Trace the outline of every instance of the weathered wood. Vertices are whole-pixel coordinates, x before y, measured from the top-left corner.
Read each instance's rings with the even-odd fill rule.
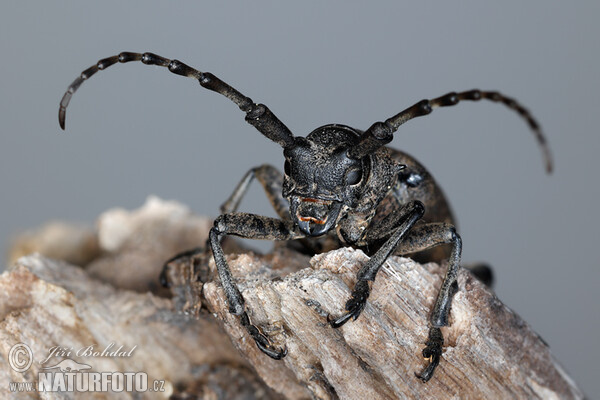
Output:
[[[459,290],[454,299],[450,327],[442,329],[447,340],[443,358],[432,380],[424,385],[414,374],[426,365],[420,354],[427,336],[427,318],[444,270],[435,264],[422,266],[409,259],[395,257],[389,260],[374,283],[369,302],[359,318],[334,331],[327,323],[327,314],[341,315],[358,267],[368,259],[361,251],[342,249],[313,257],[311,267],[286,276],[282,280],[262,279],[260,270],[265,268],[259,258],[246,255],[230,256],[230,265],[238,279],[252,320],[266,331],[277,346],[288,348],[289,352],[283,363],[266,358],[247,337],[235,318],[226,312],[223,292],[215,281],[204,285],[204,294],[212,309],[223,320],[229,336],[243,338],[234,343],[250,361],[263,379],[274,389],[289,377],[289,371],[320,398],[480,398],[581,398],[582,394],[552,356],[548,347],[534,331],[517,315],[505,306],[486,288],[466,271],[461,271],[458,280]]]
[[[200,318],[190,318],[174,311],[171,300],[152,295],[117,289],[92,278],[82,269],[36,255],[21,258],[11,269],[0,276],[0,398],[21,398],[25,393],[9,393],[9,382],[35,382],[41,369],[68,358],[91,366],[90,372],[147,372],[150,383],[154,380],[165,380],[164,393],[142,393],[138,396],[134,393],[98,393],[95,398],[165,398],[174,393],[186,393],[190,390],[207,398],[214,396],[214,387],[219,388],[219,398],[260,398],[269,399],[279,397],[259,380],[249,365],[232,346],[229,339],[212,317],[205,315]],[[17,343],[25,343],[31,348],[34,359],[30,369],[22,374],[13,370],[8,363],[10,348]],[[105,357],[77,356],[77,351],[93,345],[96,352],[108,348],[112,342],[114,350],[121,346],[128,351],[134,349],[130,357]],[[45,364],[39,365],[56,345],[71,351],[70,356],[53,356]],[[67,393],[67,398],[91,398],[93,393]],[[63,398],[60,393],[46,393],[43,398]]]
[[[17,236],[12,242],[8,256],[8,265],[12,265],[21,257],[36,252],[38,252],[54,259],[62,260],[75,265],[85,265],[99,256],[99,245],[97,235],[95,231],[87,226],[70,224],[58,221],[53,221],[45,224],[39,228],[25,232]]]
[[[138,345],[134,357],[87,363],[104,370],[141,370],[158,379],[166,379],[180,396],[197,395],[201,398],[254,398],[327,399],[460,398],[583,398],[582,393],[557,363],[540,337],[523,321],[466,271],[461,271],[451,314],[451,326],[443,329],[446,340],[442,361],[431,381],[424,384],[413,375],[426,365],[420,354],[427,336],[427,316],[445,270],[434,264],[420,265],[406,258],[390,258],[372,285],[372,293],[362,316],[336,330],[327,324],[327,315],[340,316],[358,270],[367,258],[360,250],[340,249],[311,258],[281,246],[263,257],[250,252],[228,254],[228,260],[245,299],[250,318],[278,346],[288,348],[288,356],[278,362],[261,353],[234,315],[230,315],[209,254],[173,264],[169,271],[174,299],[162,298],[155,281],[162,261],[187,247],[202,245],[210,222],[195,217],[184,207],[154,199],[142,209],[129,213],[122,210],[105,213],[98,224],[101,254],[83,270],[37,256],[21,258],[13,269],[0,277],[0,364],[2,382],[32,379],[31,375],[14,373],[6,364],[6,355],[13,342],[31,343],[35,354],[44,354],[50,346],[118,342],[129,346]],[[178,243],[193,231],[197,242]],[[125,289],[155,292],[140,294]],[[229,251],[239,251],[229,244]]]

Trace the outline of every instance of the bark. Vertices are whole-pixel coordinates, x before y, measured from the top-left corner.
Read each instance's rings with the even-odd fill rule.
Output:
[[[242,250],[230,241],[226,246],[230,266],[244,297],[250,318],[276,345],[289,351],[282,361],[271,360],[258,349],[236,317],[228,313],[225,298],[209,254],[201,254],[171,264],[167,274],[172,283],[171,294],[160,290],[156,282],[163,262],[177,252],[204,243],[210,221],[193,216],[184,206],[152,199],[144,208],[130,213],[120,210],[102,215],[95,233],[101,251],[81,269],[37,255],[24,257],[0,277],[0,337],[1,391],[8,387],[8,381],[34,381],[40,366],[37,362],[24,374],[13,371],[6,361],[12,344],[21,342],[29,344],[36,359],[46,355],[50,347],[57,345],[76,348],[96,343],[100,349],[113,342],[135,350],[131,357],[104,358],[66,357],[91,365],[94,371],[146,371],[151,378],[166,380],[167,393],[180,398],[232,399],[277,398],[303,399],[486,398],[583,398],[582,393],[554,359],[547,345],[521,318],[501,303],[497,297],[466,271],[460,271],[449,327],[443,329],[445,344],[442,360],[432,380],[424,384],[413,375],[426,364],[420,354],[428,333],[427,318],[445,269],[435,264],[420,265],[407,258],[391,257],[378,274],[366,307],[358,319],[334,330],[327,323],[328,316],[341,316],[359,268],[368,259],[361,251],[345,248],[310,257],[281,245],[265,256]],[[132,398],[131,393],[120,393],[121,398]],[[142,393],[142,397],[155,398],[156,394]]]

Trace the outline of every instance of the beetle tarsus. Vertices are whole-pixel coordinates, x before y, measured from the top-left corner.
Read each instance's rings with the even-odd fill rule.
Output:
[[[429,336],[425,348],[422,353],[424,358],[429,359],[429,363],[421,373],[415,373],[415,375],[425,383],[429,381],[433,375],[434,372],[440,361],[444,340],[440,328],[432,327],[429,332]]]
[[[328,321],[333,328],[339,328],[351,319],[356,320],[364,308],[366,304],[370,291],[367,280],[359,280],[356,285],[353,291],[352,296],[346,303],[345,308],[348,312],[337,319]]]
[[[287,348],[281,349],[275,349],[270,346],[268,340],[265,336],[261,334],[262,338],[266,339],[267,345],[262,340],[260,341],[255,338],[256,343],[258,348],[264,353],[273,359],[277,360],[281,360],[283,358],[287,355]]]
[[[241,316],[240,322],[247,330],[250,335],[254,340],[258,348],[264,353],[270,357],[276,360],[280,360],[287,355],[287,348],[281,349],[277,349],[272,346],[268,338],[263,334],[260,331],[256,326],[251,323],[248,316],[245,311]]]

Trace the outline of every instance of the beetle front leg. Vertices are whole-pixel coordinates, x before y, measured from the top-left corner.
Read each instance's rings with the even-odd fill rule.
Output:
[[[287,354],[287,350],[276,349],[272,347],[267,337],[254,325],[250,321],[244,307],[244,300],[232,276],[219,240],[225,235],[232,235],[252,239],[277,240],[290,240],[304,237],[298,230],[291,227],[283,221],[277,219],[245,213],[230,213],[219,216],[215,221],[214,225],[209,234],[209,239],[220,280],[225,293],[230,313],[240,317],[241,324],[245,327],[250,335],[255,341],[259,349],[269,356],[275,359],[281,359]]]
[[[448,325],[449,315],[453,296],[457,289],[457,278],[462,248],[462,240],[452,225],[444,223],[432,223],[415,228],[397,248],[397,254],[403,254],[421,251],[438,245],[452,243],[452,248],[448,268],[430,317],[430,328],[423,355],[427,359],[429,359],[429,363],[421,373],[415,375],[424,382],[430,380],[440,360],[444,339],[440,328]]]
[[[352,292],[352,296],[347,302],[345,306],[347,313],[336,319],[329,322],[334,329],[340,327],[352,318],[356,319],[362,311],[370,294],[369,281],[374,281],[377,273],[385,261],[394,251],[398,245],[414,225],[423,215],[425,211],[423,204],[419,201],[414,201],[409,203],[401,209],[397,215],[395,224],[397,227],[394,232],[381,247],[358,272],[357,277],[357,282]]]

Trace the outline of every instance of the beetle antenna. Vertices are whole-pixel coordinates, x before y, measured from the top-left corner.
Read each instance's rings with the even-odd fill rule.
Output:
[[[390,142],[393,138],[393,133],[404,123],[414,118],[430,114],[435,108],[455,105],[463,100],[477,101],[484,99],[502,103],[519,114],[526,121],[533,132],[543,154],[546,171],[551,174],[553,167],[553,163],[551,153],[545,137],[538,123],[527,109],[515,100],[494,91],[483,91],[476,89],[459,93],[453,92],[431,100],[426,99],[419,102],[382,122],[376,122],[363,134],[358,144],[350,150],[349,156],[353,158],[361,158],[375,151],[380,147]]]
[[[100,70],[103,70],[118,62],[123,63],[138,61],[148,65],[155,65],[168,68],[172,73],[198,80],[201,86],[218,93],[226,97],[237,105],[240,109],[246,113],[246,121],[252,125],[265,136],[285,148],[293,144],[294,137],[290,130],[263,104],[255,104],[251,98],[247,97],[211,73],[199,71],[177,60],[171,60],[152,53],[143,53],[123,52],[117,55],[100,60],[94,65],[83,71],[72,83],[64,94],[59,106],[59,123],[62,129],[65,130],[66,109],[73,95],[84,81],[88,79]]]

